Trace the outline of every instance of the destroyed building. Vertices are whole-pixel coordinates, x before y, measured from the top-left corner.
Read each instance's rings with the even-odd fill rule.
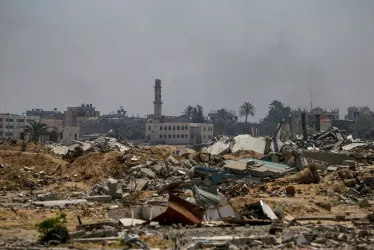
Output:
[[[209,123],[194,123],[186,116],[175,117],[169,116],[163,116],[162,113],[161,86],[161,80],[156,79],[154,89],[155,87],[154,113],[153,115],[149,115],[145,127],[146,140],[152,144],[160,144],[179,145],[207,143],[213,139],[213,124]]]

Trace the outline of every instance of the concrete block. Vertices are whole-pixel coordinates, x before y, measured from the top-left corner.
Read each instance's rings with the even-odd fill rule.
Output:
[[[95,196],[90,196],[85,198],[87,201],[92,202],[99,202],[104,203],[111,202],[112,198],[110,195],[99,195]]]
[[[346,165],[354,168],[355,167],[357,166],[357,162],[353,160],[344,160],[343,163],[343,165]]]
[[[41,201],[33,202],[34,205],[40,207],[53,207],[69,205],[76,205],[88,203],[86,199],[76,199],[74,200],[64,200],[46,201]]]
[[[151,170],[147,168],[141,168],[140,170],[143,174],[149,178],[156,178],[156,174]]]

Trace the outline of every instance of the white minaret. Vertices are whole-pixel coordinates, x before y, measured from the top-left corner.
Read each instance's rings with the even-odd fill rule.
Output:
[[[154,85],[155,91],[155,99],[153,103],[154,103],[154,116],[158,118],[161,118],[162,116],[162,106],[163,102],[161,100],[161,80],[157,79],[155,79],[155,87]]]

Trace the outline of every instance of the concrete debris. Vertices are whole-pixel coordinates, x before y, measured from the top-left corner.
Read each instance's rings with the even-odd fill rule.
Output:
[[[63,200],[45,201],[39,201],[33,202],[33,206],[34,205],[38,207],[62,207],[70,205],[79,205],[87,203],[87,200],[85,199],[78,199],[74,200]]]
[[[149,247],[153,241],[148,237],[157,237],[157,242],[171,241],[172,245],[164,248],[172,249],[215,248],[241,249],[246,247],[260,249],[293,249],[298,247],[327,249],[340,247],[348,249],[372,244],[373,201],[374,175],[374,144],[367,142],[359,142],[344,136],[335,128],[314,135],[283,142],[277,137],[268,139],[242,135],[231,137],[224,137],[199,151],[177,146],[131,146],[119,143],[113,138],[103,137],[87,142],[73,142],[64,144],[68,149],[62,158],[51,153],[45,158],[54,161],[36,162],[44,153],[37,153],[30,159],[21,159],[32,153],[16,154],[17,158],[7,161],[10,152],[0,156],[0,171],[5,177],[1,179],[0,201],[5,212],[1,214],[0,221],[10,221],[9,210],[15,221],[30,209],[40,222],[51,213],[62,211],[69,212],[69,220],[77,216],[79,224],[74,232],[70,232],[70,240],[80,242],[91,242],[110,245],[106,240],[121,240],[131,248],[137,239]],[[275,142],[277,151],[263,156],[264,151],[271,151],[271,144]],[[10,249],[16,249],[16,245],[5,245]],[[55,151],[61,150],[62,146],[54,146]],[[82,224],[86,219],[94,224]],[[91,187],[91,192],[87,191],[87,186]],[[320,221],[330,221],[326,225]],[[28,220],[21,220],[26,225]]]
[[[241,212],[241,214],[243,217],[256,219],[262,219],[267,218],[271,220],[278,220],[278,218],[274,213],[270,206],[265,203],[264,201],[260,200],[260,201],[253,203],[245,205],[245,207]]]

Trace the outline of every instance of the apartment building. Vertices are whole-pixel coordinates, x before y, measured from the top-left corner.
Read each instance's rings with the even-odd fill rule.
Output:
[[[79,107],[69,107],[68,106],[67,111],[64,112],[64,125],[70,127],[79,127],[80,125],[88,120],[92,117],[99,117],[100,115],[100,111],[96,111],[96,108],[91,105],[93,104],[83,104]]]
[[[31,120],[40,121],[40,117],[38,116],[29,116],[13,114],[0,114],[0,138],[5,139],[5,138],[16,139],[20,139],[23,132],[23,127],[27,125],[28,125]]]
[[[332,121],[339,120],[339,109],[334,109],[330,111],[327,111],[319,107],[316,107],[316,108],[308,110],[296,109],[298,110],[292,110],[292,115],[295,121],[299,123],[301,123],[301,113],[305,112],[306,114],[306,121],[308,125],[313,125],[315,122],[315,114],[320,115],[320,117],[326,117],[330,119]]]

